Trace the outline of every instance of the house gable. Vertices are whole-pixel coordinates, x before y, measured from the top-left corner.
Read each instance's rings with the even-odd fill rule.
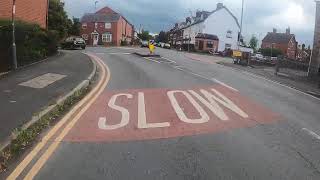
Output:
[[[240,30],[240,28],[239,24],[233,15],[225,8],[221,8],[210,15],[204,22],[204,26],[203,33],[212,34],[217,35],[219,39],[219,46],[218,51],[223,51],[227,48],[236,49],[238,44],[238,34]]]

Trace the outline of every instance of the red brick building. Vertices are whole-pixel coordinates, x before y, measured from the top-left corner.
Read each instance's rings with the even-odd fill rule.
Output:
[[[274,32],[269,32],[262,41],[261,49],[262,48],[270,48],[277,49],[281,50],[284,55],[290,59],[296,59],[297,51],[297,46],[298,44],[295,38],[295,36],[294,34],[290,34],[290,28],[286,29],[286,33],[277,33],[275,28],[273,31]]]
[[[104,7],[95,13],[85,14],[81,19],[82,28],[81,29],[81,36],[85,39],[87,44],[90,45],[119,46],[121,45],[121,42],[125,42],[128,44],[132,43],[134,29],[133,25],[124,17],[120,14],[114,11],[108,7]]]
[[[16,18],[21,20],[27,22],[38,24],[43,28],[46,28],[47,24],[48,6],[48,1],[50,0],[16,0]],[[0,0],[0,19],[11,19],[12,13],[12,6],[13,0]]]
[[[211,51],[216,52],[218,51],[219,39],[216,35],[206,34],[202,33],[198,33],[198,34],[195,38],[195,50],[198,51],[203,52],[207,52]]]

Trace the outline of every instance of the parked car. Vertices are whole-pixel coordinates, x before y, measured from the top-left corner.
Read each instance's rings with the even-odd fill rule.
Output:
[[[67,38],[66,38],[64,42],[61,43],[61,48],[64,49],[74,49],[79,48],[84,49],[86,48],[86,44],[84,39],[80,37],[69,37]]]
[[[141,43],[141,47],[148,47],[148,41],[142,41]]]
[[[256,54],[251,57],[252,59],[252,60],[260,62],[265,62],[266,61],[266,57],[265,57],[261,54],[258,53]]]
[[[167,43],[165,43],[163,47],[163,48],[167,49],[171,49],[171,45]]]

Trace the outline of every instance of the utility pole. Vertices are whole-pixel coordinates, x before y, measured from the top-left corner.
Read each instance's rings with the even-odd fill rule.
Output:
[[[17,64],[16,46],[15,39],[15,17],[16,7],[16,3],[15,5],[16,0],[13,0],[12,9],[12,55],[13,65],[13,69],[16,70],[18,65]]]
[[[242,36],[243,23],[243,19],[244,5],[244,0],[242,0],[242,4],[241,17],[240,29],[240,33],[238,41],[238,49],[240,49],[240,40]]]

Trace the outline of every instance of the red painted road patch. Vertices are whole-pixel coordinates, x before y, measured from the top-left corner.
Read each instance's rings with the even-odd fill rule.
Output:
[[[106,91],[89,109],[80,119],[66,137],[64,141],[81,142],[106,142],[136,140],[167,138],[225,131],[236,128],[251,127],[260,124],[270,123],[281,119],[279,116],[266,108],[251,101],[237,92],[231,90],[223,86],[218,85],[216,86],[195,88],[191,89],[150,89],[118,91]]]

